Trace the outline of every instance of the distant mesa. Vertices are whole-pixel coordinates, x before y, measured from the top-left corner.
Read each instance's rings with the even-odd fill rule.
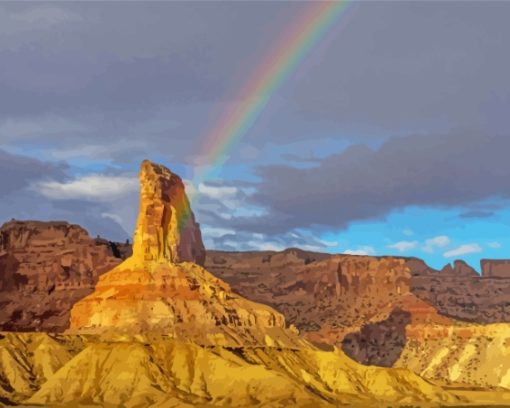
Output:
[[[109,272],[100,277],[94,292],[74,305],[71,312],[70,331],[85,333],[157,333],[194,341],[199,344],[292,346],[300,343],[296,331],[286,329],[284,316],[268,306],[249,301],[233,292],[228,284],[215,277],[199,265],[205,261],[205,251],[199,227],[195,220],[181,179],[164,166],[145,161],[141,165],[139,176],[141,186],[139,215],[134,236],[133,255]]]
[[[495,278],[510,278],[510,260],[506,259],[497,260],[481,259],[481,265],[482,275],[486,277]]]
[[[453,266],[449,263],[442,268],[441,272],[442,274],[453,275],[459,277],[463,276],[464,277],[479,277],[478,273],[470,266],[464,261],[460,260],[455,260]]]

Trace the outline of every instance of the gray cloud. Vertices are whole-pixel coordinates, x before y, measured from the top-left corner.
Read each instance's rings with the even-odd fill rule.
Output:
[[[56,179],[62,179],[64,176],[65,164],[59,164],[47,163],[34,159],[23,156],[8,153],[0,149],[0,197],[4,196],[27,187],[36,180],[41,180],[49,178]]]
[[[279,233],[300,227],[318,226],[345,227],[350,221],[382,217],[392,210],[412,205],[423,206],[457,206],[467,205],[489,198],[510,198],[510,164],[508,157],[510,138],[506,136],[495,136],[482,133],[458,133],[419,137],[400,137],[391,139],[375,151],[363,145],[354,145],[341,154],[328,157],[318,167],[301,169],[284,166],[261,167],[258,172],[263,180],[253,198],[254,204],[268,208],[268,215],[260,217],[239,217],[230,221],[230,227],[260,232],[271,232]]]
[[[510,55],[503,51],[510,29],[506,21],[510,8],[509,2],[445,2],[440,5],[434,2],[357,2],[348,23],[320,54],[322,59],[309,70],[314,80],[305,80],[298,86],[289,88],[288,92],[296,102],[300,114],[311,119],[328,119],[349,128],[362,129],[376,134],[384,129],[393,133],[426,128],[431,131],[458,126],[488,126],[502,130],[507,129],[508,116],[501,111],[496,111],[494,107],[508,106],[509,84],[505,79],[510,68]]]
[[[0,56],[2,63],[0,74],[0,123],[10,120],[19,126],[35,121],[40,127],[24,137],[34,144],[82,146],[84,142],[104,148],[110,160],[130,163],[157,153],[189,161],[221,113],[226,102],[234,102],[240,88],[282,32],[308,4],[297,2],[240,2],[227,4],[202,2],[110,3],[2,4],[0,26],[8,35],[0,37]],[[282,144],[327,136],[358,141],[370,138],[382,139],[419,130],[444,131],[452,127],[479,127],[497,130],[506,129],[510,87],[507,77],[510,61],[506,40],[510,35],[506,17],[510,9],[510,2],[451,2],[442,4],[422,2],[358,2],[342,17],[336,30],[319,46],[277,94],[244,141],[258,148],[269,141]],[[57,130],[51,118],[56,118],[69,125]],[[84,154],[93,159],[95,152],[84,150]],[[243,150],[231,152],[235,159]]]
[[[195,208],[201,223],[213,228],[237,229],[237,240],[249,240],[250,232],[260,232],[267,241],[272,233],[289,243],[296,242],[287,232],[298,227],[346,226],[350,221],[383,216],[389,211],[408,205],[448,206],[469,204],[462,216],[482,216],[482,209],[470,204],[488,197],[508,197],[507,138],[508,123],[510,54],[507,46],[509,2],[376,2],[353,2],[336,29],[319,45],[277,93],[225,165],[225,173],[236,176],[242,163],[244,176],[250,176],[256,163],[281,162],[292,164],[258,169],[261,183],[223,182],[217,185],[258,189],[255,195],[239,193],[234,197],[240,210],[247,206],[267,208],[263,217],[237,215],[220,199],[206,198]],[[100,203],[89,200],[52,200],[26,188],[45,178],[67,183],[76,178],[74,172],[88,173],[116,169],[119,174],[135,171],[140,160],[147,158],[187,170],[194,162],[206,136],[228,103],[235,103],[239,90],[285,29],[308,4],[296,2],[200,2],[6,3],[0,4],[0,144],[18,152],[29,152],[40,160],[0,152],[0,195],[7,198],[0,206],[0,216],[79,219],[94,232],[108,225],[113,239],[133,230],[137,196]],[[339,151],[348,143],[354,144],[346,152],[323,159],[325,153]],[[219,235],[216,245],[228,245],[228,238]],[[448,133],[458,127],[466,132]],[[114,216],[120,217],[122,232]],[[327,147],[316,151],[314,145]],[[64,159],[70,167],[58,163]]]

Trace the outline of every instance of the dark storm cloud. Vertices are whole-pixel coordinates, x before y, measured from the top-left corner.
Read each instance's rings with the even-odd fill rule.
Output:
[[[15,191],[21,190],[27,187],[34,182],[45,178],[60,179],[64,178],[65,164],[59,164],[47,163],[34,159],[19,155],[11,154],[0,149],[0,198],[9,194]]]
[[[508,50],[510,2],[353,2],[336,29],[312,53],[280,89],[225,166],[225,173],[233,177],[228,165],[237,160],[249,167],[258,163],[241,158],[243,143],[261,151],[269,145],[290,146],[278,160],[312,168],[300,169],[283,166],[260,168],[261,183],[248,186],[260,191],[242,198],[242,203],[267,207],[267,217],[227,218],[230,208],[219,200],[207,199],[196,210],[207,224],[263,233],[288,231],[293,228],[327,225],[341,227],[353,220],[384,216],[389,211],[409,205],[462,205],[493,196],[508,196],[507,138],[496,134],[507,134],[510,100],[510,54]],[[18,152],[30,147],[41,160],[22,158],[0,152],[0,195],[6,196],[0,215],[81,219],[95,231],[121,212],[124,229],[131,231],[135,210],[125,203],[57,202],[25,190],[33,181],[46,175],[55,179],[71,176],[56,163],[62,159],[86,172],[96,171],[88,162],[104,162],[122,170],[134,171],[135,164],[145,157],[189,166],[228,103],[235,103],[235,96],[284,30],[309,3],[289,2],[120,2],[62,3],[0,3],[0,143]],[[316,160],[315,151],[296,146],[298,141],[318,145],[326,138],[346,140],[357,145],[338,155]],[[385,141],[380,150],[366,148],[361,142],[376,146]],[[453,128],[463,128],[467,132],[448,134]],[[37,200],[37,211],[30,207]],[[392,138],[410,134],[414,137]]]
[[[224,109],[222,103],[230,101],[283,31],[305,7],[306,3],[264,2],[213,3],[203,2],[111,3],[2,4],[0,23],[0,56],[3,65],[0,74],[0,120],[13,120],[22,128],[24,121],[42,120],[46,124],[33,134],[31,141],[44,139],[45,144],[81,144],[84,140],[104,146],[116,160],[127,160],[134,149],[146,156],[161,152],[178,157],[195,152],[207,132]],[[322,133],[354,140],[369,136],[385,139],[391,134],[404,134],[424,129],[437,131],[455,127],[485,126],[500,130],[506,124],[510,90],[507,74],[510,70],[510,55],[506,50],[510,29],[506,17],[510,11],[510,2],[354,2],[339,22],[338,30],[332,32],[288,80],[245,140],[259,146],[269,141],[277,143],[320,138]],[[46,132],[47,115],[54,115],[77,125],[79,129],[61,134]],[[117,154],[115,149],[140,140],[148,142]],[[159,132],[152,128],[157,121]]]
[[[3,62],[0,78],[0,141],[14,146],[20,143],[42,144],[49,150],[67,150],[71,147],[90,159],[96,158],[130,162],[160,154],[182,159],[199,148],[207,130],[242,83],[273,39],[302,6],[277,4],[262,6],[255,4],[160,3],[113,3],[33,5],[1,5],[0,33],[9,34],[0,40],[0,58]],[[67,123],[64,129],[56,127],[55,122]],[[81,149],[96,144],[97,149]],[[28,122],[34,128],[26,132]],[[2,131],[7,126],[12,132]]]
[[[509,104],[510,86],[507,73],[510,69],[510,53],[504,51],[510,32],[510,26],[506,23],[510,10],[509,2],[358,2],[348,24],[321,53],[322,59],[313,66],[313,81],[304,76],[300,85],[287,89],[298,105],[298,112],[306,118],[328,120],[350,127],[364,129],[376,133],[386,129],[400,134],[407,129],[432,131],[451,126],[489,126],[493,129],[506,130],[509,116],[501,108]]]
[[[301,169],[284,166],[271,166],[260,168],[259,173],[263,180],[253,198],[255,203],[268,209],[268,216],[237,218],[231,221],[231,227],[255,231],[283,232],[299,227],[317,226],[344,227],[351,221],[382,217],[392,210],[409,206],[458,206],[467,205],[491,198],[510,198],[510,164],[508,157],[510,138],[506,135],[497,136],[481,133],[456,133],[423,137],[404,137],[394,138],[385,143],[376,151],[361,145],[352,146],[341,154],[328,157],[316,168]]]
[[[2,93],[12,97],[19,91],[20,98],[8,98],[12,102],[2,107],[2,112],[25,114],[33,112],[90,108],[124,111],[152,110],[155,106],[198,99],[202,101],[224,99],[237,83],[245,82],[247,71],[257,60],[255,53],[264,52],[268,41],[277,34],[282,24],[289,21],[300,7],[296,6],[269,5],[262,7],[255,4],[235,5],[196,3],[160,3],[132,3],[60,4],[48,7],[50,12],[74,16],[51,25],[44,24],[40,30],[22,31],[12,34],[9,43],[0,42],[0,46],[3,68],[0,74]],[[18,17],[8,17],[31,13],[30,4],[4,10],[3,20],[24,24]],[[271,11],[272,21],[267,20],[267,11]],[[34,22],[24,21],[28,28]]]

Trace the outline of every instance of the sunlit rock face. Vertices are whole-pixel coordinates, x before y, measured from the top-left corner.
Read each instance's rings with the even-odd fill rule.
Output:
[[[140,170],[141,201],[133,248],[133,255],[111,271],[101,276],[94,292],[73,306],[70,322],[71,331],[94,333],[138,333],[155,332],[178,338],[184,338],[201,344],[290,346],[300,344],[296,331],[286,329],[284,316],[270,307],[250,301],[232,292],[229,285],[211,274],[197,263],[203,262],[205,253],[198,225],[195,221],[181,179],[163,166],[144,161]]]
[[[406,369],[387,369],[360,365],[345,356],[341,351],[327,352],[306,348],[245,347],[241,348],[203,347],[188,341],[169,339],[165,336],[141,335],[130,341],[108,341],[100,336],[86,335],[49,335],[45,333],[0,333],[0,406],[57,406],[74,407],[83,406],[139,408],[144,407],[176,408],[209,407],[274,407],[329,408],[341,406],[359,407],[402,406],[449,406],[453,403],[470,402],[465,399],[460,400],[440,387],[425,381]]]
[[[139,215],[134,236],[133,257],[140,261],[168,261],[174,263],[189,261],[203,266],[205,258],[205,251],[200,230],[190,206],[181,178],[162,165],[158,165],[146,160],[142,163],[139,176],[141,186]]]

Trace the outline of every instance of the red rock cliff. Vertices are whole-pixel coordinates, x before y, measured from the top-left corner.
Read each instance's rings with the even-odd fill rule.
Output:
[[[63,331],[68,327],[69,311],[74,303],[93,291],[94,286],[100,274],[120,263],[121,259],[113,255],[117,252],[115,244],[102,240],[93,240],[82,227],[64,222],[12,221],[3,225],[0,229],[0,328],[4,330],[34,330]]]

